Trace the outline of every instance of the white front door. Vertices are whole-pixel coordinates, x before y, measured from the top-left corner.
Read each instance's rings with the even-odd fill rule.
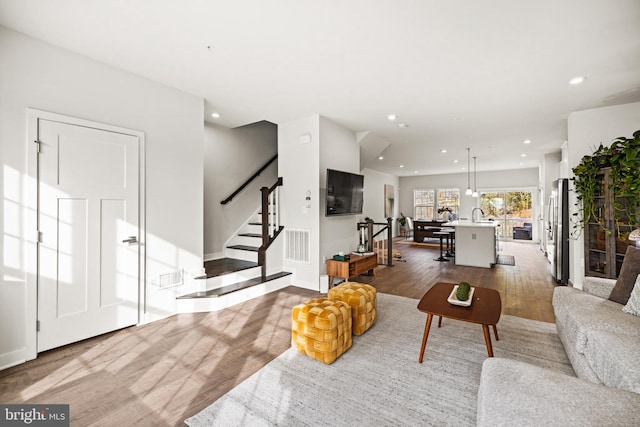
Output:
[[[137,136],[92,127],[39,118],[38,123],[38,138],[40,142],[38,185],[38,227],[41,232],[38,257],[38,310],[39,330],[37,344],[37,352],[53,348],[138,323],[139,301],[139,247],[137,243],[139,235],[139,140]]]

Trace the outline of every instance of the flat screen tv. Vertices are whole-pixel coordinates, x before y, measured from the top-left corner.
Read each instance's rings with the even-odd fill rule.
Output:
[[[363,190],[364,176],[346,172],[329,169],[327,169],[326,216],[361,214],[363,207]]]

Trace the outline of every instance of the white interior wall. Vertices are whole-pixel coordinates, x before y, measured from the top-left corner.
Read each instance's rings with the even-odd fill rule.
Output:
[[[282,225],[289,229],[310,230],[310,259],[309,263],[284,260],[283,265],[284,270],[294,272],[293,284],[297,286],[318,291],[320,270],[319,258],[320,236],[319,220],[320,214],[320,127],[318,114],[308,117],[278,124],[278,176],[283,177],[283,185],[280,192],[281,208],[280,212]],[[305,208],[305,199],[308,193],[310,197],[311,207]]]
[[[356,249],[358,244],[357,222],[363,219],[364,215],[325,216],[326,204],[326,175],[327,169],[331,169],[358,174],[360,173],[360,148],[356,141],[355,133],[323,117],[320,117],[320,168],[319,172],[320,194],[320,264],[321,274],[325,274],[324,260],[341,251],[348,253]],[[365,179],[364,184],[364,194],[371,192]]]
[[[456,188],[461,190],[460,205],[460,218],[470,218],[472,210],[476,206],[479,199],[465,195],[468,181],[466,172],[456,174],[448,174],[404,177],[400,177],[400,210],[404,215],[413,217],[413,190],[420,189]],[[490,191],[494,189],[525,188],[538,188],[539,179],[538,174],[538,167],[514,170],[477,172],[477,191]],[[471,185],[473,189],[473,174],[471,174]],[[537,201],[537,190],[534,193]],[[538,213],[534,211],[534,219]]]
[[[27,276],[35,273],[28,270],[26,264],[28,245],[35,231],[25,229],[25,213],[31,202],[27,187],[27,108],[57,113],[144,132],[146,144],[146,274],[147,283],[159,274],[184,269],[188,271],[201,268],[203,249],[203,173],[202,160],[204,103],[201,99],[103,64],[4,28],[0,26],[0,90],[0,157],[1,163],[0,184],[3,206],[0,212],[2,228],[0,250],[0,278],[0,368],[19,363],[33,356],[26,353],[27,342],[34,342],[36,338],[35,325],[25,319],[27,299]],[[175,291],[159,291],[147,284],[143,319],[149,321],[174,313]]]
[[[364,198],[363,217],[373,218],[375,222],[385,222],[386,218],[384,217],[385,209],[385,198],[384,189],[386,184],[394,186],[394,207],[392,215],[394,219],[399,217],[399,178],[396,176],[366,168],[360,172],[364,175],[365,189]],[[393,224],[393,234],[395,237],[398,233],[398,225],[396,220]]]
[[[281,214],[282,224],[288,229],[302,229],[310,231],[310,261],[306,263],[284,260],[283,265],[285,270],[294,272],[293,285],[314,290],[320,290],[320,276],[326,274],[323,258],[339,251],[351,251],[357,244],[356,222],[364,216],[351,215],[338,217],[325,217],[326,169],[330,168],[359,174],[359,150],[354,133],[328,119],[315,115],[305,118],[278,124],[279,175],[283,178],[283,187],[281,193]],[[305,199],[308,193],[311,199],[311,208],[305,207]]]
[[[568,122],[568,166],[570,170],[576,166],[584,155],[591,155],[595,149],[602,143],[606,146],[610,146],[614,139],[621,136],[632,137],[633,132],[640,129],[640,102],[575,112],[569,115]],[[582,288],[584,273],[584,240],[581,233],[580,236],[570,241],[570,279],[576,287]],[[576,212],[575,204],[576,202],[575,193],[571,190],[569,203],[571,208],[571,213]],[[572,181],[569,188],[573,188]]]
[[[206,260],[223,257],[224,245],[260,205],[261,201],[260,188],[264,186],[271,187],[277,179],[278,159],[274,162],[228,204],[224,205],[220,203],[277,153],[277,128],[275,124],[264,121],[232,129],[206,123],[204,129],[204,255]]]

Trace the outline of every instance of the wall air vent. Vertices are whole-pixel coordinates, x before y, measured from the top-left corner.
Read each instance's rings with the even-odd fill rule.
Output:
[[[310,261],[310,230],[300,229],[293,229],[285,228],[285,261],[291,261],[309,263]]]

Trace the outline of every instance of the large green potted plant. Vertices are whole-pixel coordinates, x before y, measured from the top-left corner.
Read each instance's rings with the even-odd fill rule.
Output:
[[[400,214],[401,216],[397,218],[397,220],[400,226],[400,235],[406,235],[407,217],[405,217],[401,212]]]
[[[572,178],[576,195],[576,206],[579,210],[573,214],[574,220],[574,236],[578,236],[585,227],[586,223],[593,221],[599,223],[604,228],[602,213],[597,208],[596,196],[600,194],[601,188],[601,181],[598,177],[602,162],[601,155],[595,156],[587,155],[582,157],[580,163],[572,169],[574,177]]]
[[[614,216],[618,237],[625,241],[630,231],[622,233],[619,225],[629,224],[631,230],[637,227],[639,223],[638,218],[638,211],[640,204],[640,130],[633,133],[633,138],[620,137],[616,138],[610,148],[610,153],[611,179],[609,186],[614,198],[613,204],[614,212]]]
[[[620,137],[615,139],[609,148],[602,144],[590,155],[584,156],[578,165],[572,169],[574,175],[573,180],[577,200],[576,205],[578,210],[574,215],[574,235],[579,234],[587,223],[591,221],[596,222],[604,228],[602,213],[597,207],[596,197],[602,194],[602,181],[598,175],[602,167],[611,167],[609,187],[613,196],[614,218],[618,235],[622,240],[626,240],[628,232],[621,232],[620,225],[626,224],[630,225],[632,229],[638,227],[638,208],[640,208],[640,130],[633,133],[633,138]]]

